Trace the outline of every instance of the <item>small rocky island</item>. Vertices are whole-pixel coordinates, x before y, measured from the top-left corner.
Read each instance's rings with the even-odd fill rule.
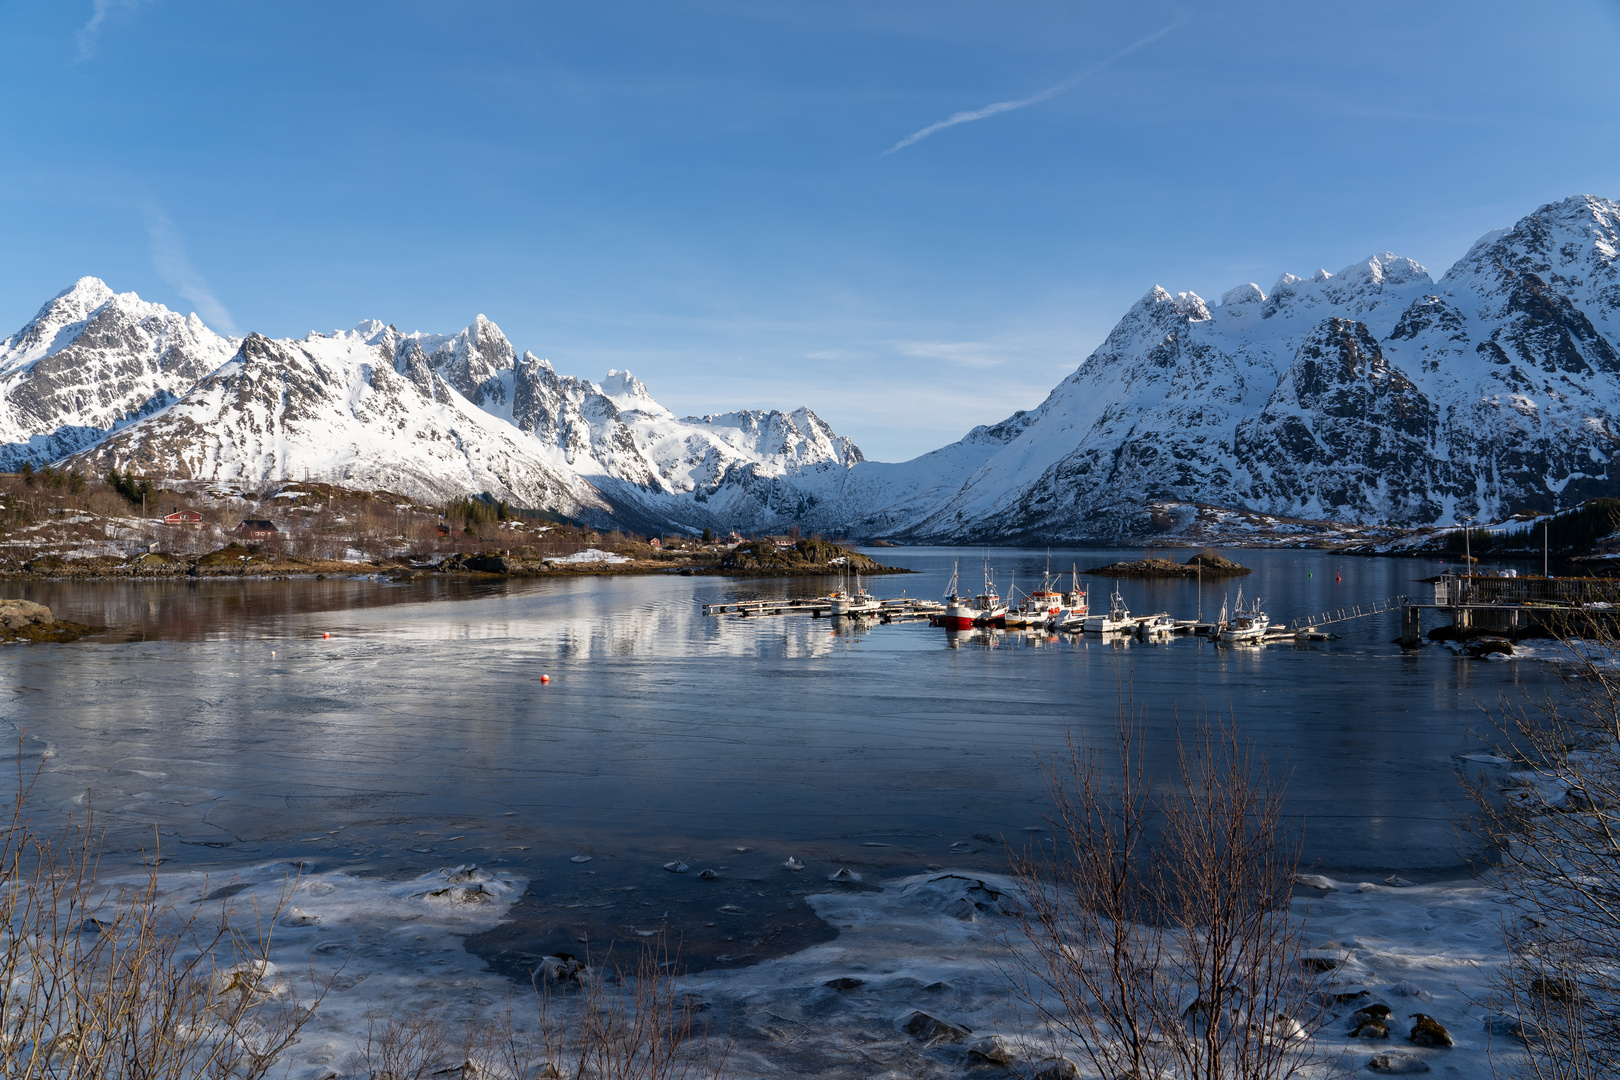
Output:
[[[57,620],[49,607],[34,602],[18,599],[0,599],[0,644],[19,641],[40,642],[65,642],[72,641],[99,628],[63,620]]]
[[[1252,573],[1250,569],[1217,554],[1208,551],[1198,553],[1183,563],[1163,558],[1151,558],[1130,562],[1116,563],[1083,571],[1089,575],[1116,578],[1137,578],[1154,579],[1207,577],[1215,578],[1240,576]]]
[[[726,553],[715,572],[729,576],[829,575],[856,572],[869,575],[912,573],[909,569],[886,566],[844,544],[813,538],[784,543],[770,537],[739,545]]]

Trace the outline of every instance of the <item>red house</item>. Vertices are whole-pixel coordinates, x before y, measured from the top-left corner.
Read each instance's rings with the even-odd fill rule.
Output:
[[[202,514],[196,511],[187,509],[178,511],[167,515],[163,518],[164,524],[172,526],[180,526],[196,528],[201,528],[206,524]]]
[[[277,535],[278,529],[273,522],[262,519],[244,519],[234,531],[240,537],[251,539],[267,539]]]

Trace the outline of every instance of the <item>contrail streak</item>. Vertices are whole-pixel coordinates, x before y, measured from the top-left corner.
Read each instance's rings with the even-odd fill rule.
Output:
[[[992,104],[978,109],[956,113],[946,119],[927,126],[909,135],[884,152],[888,155],[910,146],[940,131],[962,124],[984,119],[998,114],[1023,108],[1058,96],[1115,61],[1167,35],[1186,22],[1186,16],[1182,16],[1167,26],[1141,39],[1059,83],[1024,98]]]

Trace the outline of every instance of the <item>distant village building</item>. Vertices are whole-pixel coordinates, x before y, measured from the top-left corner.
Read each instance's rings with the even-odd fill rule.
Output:
[[[261,519],[244,519],[234,531],[237,536],[249,539],[266,539],[274,537],[278,532],[277,526],[272,521]]]
[[[786,535],[773,535],[766,538],[779,549],[786,549],[794,547],[796,542],[794,538]]]
[[[166,515],[163,519],[164,524],[172,526],[179,526],[195,528],[202,528],[206,523],[201,512],[189,510],[180,510]]]
[[[649,545],[654,549],[661,549],[663,546],[662,540],[658,537],[654,537],[649,540]]]

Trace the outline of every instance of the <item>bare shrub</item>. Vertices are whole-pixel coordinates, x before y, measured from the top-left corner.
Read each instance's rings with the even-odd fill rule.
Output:
[[[371,1080],[420,1080],[444,1069],[444,1059],[447,1045],[447,1033],[438,1016],[433,1013],[389,1016],[381,1025],[373,1019],[360,1054],[362,1068]],[[516,1077],[527,1078],[529,1073],[517,1073]]]
[[[670,972],[676,964],[661,939],[640,949],[633,965],[604,964],[600,967],[548,966],[537,971],[533,988],[534,1024],[528,1027],[513,1019],[513,1002],[509,999],[505,1013],[476,1031],[468,1046],[467,1061],[476,1068],[480,1062],[504,1076],[541,1079],[551,1077],[590,1080],[712,1080],[723,1075],[732,1040],[712,1038],[696,997],[686,991]]]
[[[1103,1078],[1183,1077],[1189,1080],[1286,1080],[1319,1063],[1312,1036],[1322,1013],[1301,965],[1301,925],[1289,905],[1300,852],[1299,832],[1283,813],[1283,786],[1270,780],[1267,760],[1229,726],[1200,725],[1181,751],[1173,780],[1159,793],[1145,769],[1141,734],[1134,716],[1122,708],[1112,739],[1118,763],[1104,771],[1100,748],[1070,746],[1066,755],[1043,760],[1056,846],[1015,855],[1014,870],[1029,898],[1018,919],[1026,944],[1003,968],[1017,996],[1030,1006],[1048,1034],[1075,1047]]]
[[[1518,769],[1500,792],[1481,780],[1471,784],[1481,838],[1501,855],[1492,877],[1513,902],[1502,927],[1511,958],[1494,981],[1495,1005],[1508,1011],[1497,1026],[1527,1042],[1529,1075],[1546,1080],[1579,1080],[1620,1075],[1620,667],[1620,640],[1608,621],[1565,624],[1563,642],[1569,658],[1565,695],[1530,707],[1503,707],[1503,754],[1516,759]]]
[[[249,928],[234,928],[224,907],[215,922],[160,899],[155,868],[142,888],[110,889],[96,885],[99,847],[89,821],[50,838],[33,829],[23,815],[28,788],[20,778],[11,821],[0,843],[0,1072],[10,1080],[186,1080],[228,1076],[257,1080],[267,1074],[309,1019],[323,992],[308,1007],[294,1000],[269,960],[271,926],[280,908]]]

